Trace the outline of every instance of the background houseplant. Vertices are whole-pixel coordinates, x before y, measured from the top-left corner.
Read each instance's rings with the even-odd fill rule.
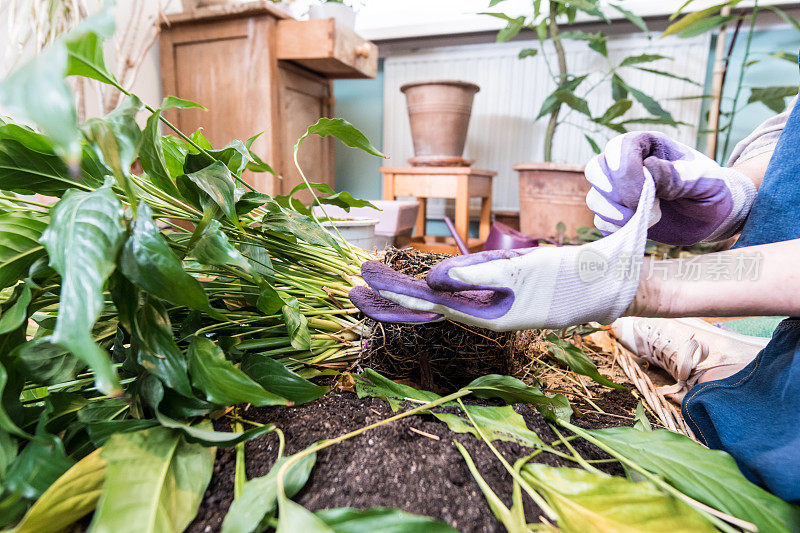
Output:
[[[687,38],[706,32],[717,32],[714,73],[710,94],[698,97],[709,101],[706,134],[704,141],[706,154],[724,163],[734,148],[734,132],[737,115],[750,106],[762,104],[776,114],[785,110],[788,99],[798,93],[798,85],[765,84],[766,79],[760,78],[758,85],[745,87],[747,75],[754,68],[770,68],[769,61],[787,61],[796,66],[798,62],[797,49],[785,50],[775,46],[766,51],[755,51],[752,47],[759,19],[765,16],[776,16],[800,34],[800,24],[781,9],[773,6],[762,7],[757,0],[749,8],[735,9],[741,0],[731,0],[694,12],[684,12],[696,6],[696,0],[689,0],[670,18],[673,22],[663,34]],[[741,53],[735,53],[743,47]]]
[[[553,163],[553,147],[559,126],[575,113],[589,118],[588,125],[578,124],[595,153],[599,153],[600,148],[595,136],[603,130],[624,134],[632,124],[679,125],[673,116],[653,98],[625,81],[625,69],[641,69],[658,76],[679,77],[651,65],[667,57],[656,54],[636,54],[613,62],[608,56],[606,35],[601,31],[590,33],[578,30],[564,30],[563,26],[574,23],[579,14],[594,20],[609,22],[608,11],[621,14],[643,31],[648,31],[644,21],[618,3],[605,3],[598,0],[533,0],[530,16],[515,16],[504,13],[485,13],[506,21],[506,25],[497,35],[497,42],[509,41],[525,29],[534,31],[540,46],[522,50],[518,56],[523,59],[542,54],[555,87],[542,103],[538,117],[547,121],[544,139],[544,164],[532,163],[516,167],[520,172],[520,225],[523,232],[540,236],[553,234],[557,222],[563,221],[569,234],[575,235],[578,227],[590,225],[593,217],[582,203],[588,188],[582,174],[582,167]],[[605,67],[599,75],[588,72],[574,72],[570,70],[565,45],[566,40],[583,42],[604,61]],[[599,90],[610,90],[614,102],[606,109],[592,109],[588,97]],[[632,118],[636,103],[648,113]],[[506,0],[491,0],[490,7],[500,4]]]

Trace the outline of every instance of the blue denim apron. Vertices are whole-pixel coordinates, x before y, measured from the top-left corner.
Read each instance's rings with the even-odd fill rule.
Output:
[[[745,475],[783,499],[793,503],[800,503],[800,318],[788,318],[777,327],[770,342],[748,366],[731,377],[698,385],[686,395],[682,404],[682,413],[696,436],[709,447],[724,450],[732,455]],[[792,112],[778,143],[753,206],[736,247],[745,247],[800,238],[800,104]],[[786,271],[797,269],[799,264],[786,264]]]

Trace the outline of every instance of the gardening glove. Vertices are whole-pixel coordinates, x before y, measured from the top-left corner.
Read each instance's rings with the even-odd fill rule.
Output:
[[[648,226],[654,201],[655,189],[651,179],[643,184],[637,208],[624,226],[610,236],[582,246],[566,247],[543,247],[515,250],[495,250],[449,258],[432,268],[425,281],[402,274],[377,261],[362,264],[362,277],[369,287],[355,287],[350,292],[350,300],[368,316],[378,321],[412,323],[437,321],[446,318],[457,322],[498,331],[544,328],[556,329],[592,321],[609,323],[620,316],[634,298],[638,285]]]
[[[595,214],[595,226],[606,235],[617,231],[630,220],[637,205],[646,175],[651,175],[656,185],[656,221],[647,234],[652,240],[671,245],[691,245],[703,241],[709,242],[723,240],[732,236],[740,231],[755,199],[756,189],[751,180],[734,169],[723,167],[705,155],[658,132],[632,132],[615,137],[608,142],[604,152],[591,160],[585,169],[586,178],[593,185],[586,198],[587,205]]]

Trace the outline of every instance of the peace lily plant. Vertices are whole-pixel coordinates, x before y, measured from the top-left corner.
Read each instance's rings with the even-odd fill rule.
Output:
[[[587,431],[570,423],[573,411],[564,395],[548,395],[509,376],[485,376],[444,397],[392,382],[369,370],[355,377],[357,394],[385,398],[395,410],[412,401],[413,408],[283,458],[283,435],[277,427],[244,420],[241,405],[276,408],[315,400],[330,390],[306,379],[345,368],[358,356],[362,324],[346,295],[359,280],[359,265],[371,255],[349,246],[320,226],[311,209],[314,205],[363,206],[365,202],[319,184],[304,183],[316,198],[310,207],[290,195],[273,197],[252,190],[242,179],[242,171],[271,172],[271,168],[249,149],[254,138],[215,149],[199,131],[186,135],[160,116],[165,109],[200,106],[196,103],[169,96],[155,109],[129,93],[121,106],[107,115],[79,124],[65,76],[84,76],[123,90],[103,61],[103,41],[114,31],[110,12],[104,11],[63,36],[0,83],[0,106],[16,118],[0,122],[0,526],[19,533],[63,531],[93,512],[89,531],[181,532],[194,520],[212,475],[217,447],[236,447],[235,499],[221,527],[225,533],[261,531],[348,532],[379,530],[388,523],[398,532],[453,532],[447,524],[390,508],[307,510],[290,499],[306,484],[318,452],[374,428],[408,416],[430,413],[456,433],[469,433],[486,442],[512,477],[514,498],[510,509],[495,495],[462,445],[455,443],[498,519],[511,531],[531,531],[521,503],[523,492],[565,531],[585,531],[587,525],[661,532],[665,522],[695,529],[790,531],[800,528],[800,511],[747,481],[727,454],[707,450],[686,437],[662,430],[651,431],[642,412],[635,428]],[[597,445],[625,467],[630,479],[603,474],[574,451],[569,438],[544,443],[508,404],[526,403],[544,415],[549,422]],[[278,459],[267,475],[246,480],[243,441],[272,432],[279,436]],[[295,157],[307,135],[330,135],[374,155],[381,155],[355,127],[340,119],[320,119],[295,146]],[[602,382],[596,368],[575,345],[553,337],[553,357],[576,371]],[[494,447],[493,440],[509,440],[536,450],[512,466]],[[540,452],[572,460],[579,469],[550,468],[530,462]],[[462,397],[499,399],[504,405],[465,405]],[[235,431],[215,431],[211,419],[227,419]],[[58,199],[54,205],[30,198],[31,192]],[[141,111],[149,115],[143,130],[134,119]],[[137,159],[143,171],[130,170]],[[161,135],[160,123],[172,133]]]

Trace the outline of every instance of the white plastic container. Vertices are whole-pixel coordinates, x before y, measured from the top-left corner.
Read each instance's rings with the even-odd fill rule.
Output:
[[[333,2],[325,2],[318,5],[313,5],[309,7],[309,19],[322,19],[333,18],[350,29],[354,29],[355,25],[355,13],[352,7],[341,3]]]
[[[401,246],[407,244],[410,239],[416,220],[420,204],[414,200],[370,200],[379,210],[367,207],[351,208],[349,213],[341,208],[329,205],[324,207],[329,217],[346,219],[363,217],[377,219],[377,224],[374,229],[375,238],[374,245],[379,250],[389,245]],[[324,216],[320,208],[316,206],[315,211],[316,216]]]
[[[376,248],[375,237],[375,228],[378,223],[378,219],[372,218],[354,217],[338,218],[329,211],[328,214],[334,219],[331,221],[325,221],[321,224],[328,229],[335,238],[339,238],[339,234],[349,243],[355,246],[368,250],[372,250]],[[335,223],[336,229],[332,228]]]

